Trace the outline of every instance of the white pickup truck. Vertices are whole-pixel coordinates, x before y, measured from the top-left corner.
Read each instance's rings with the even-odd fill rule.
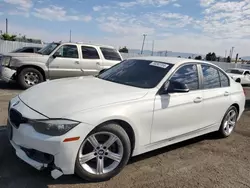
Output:
[[[250,84],[250,70],[248,69],[232,68],[227,70],[226,69],[226,73],[236,81],[242,84]]]
[[[85,76],[94,75],[98,74],[101,70],[109,68],[114,65],[122,61],[122,57],[118,50],[111,46],[79,43],[51,43],[35,53],[9,53],[2,56],[1,60],[0,75],[1,79],[7,82],[11,81],[15,81],[19,84],[25,89],[30,87],[34,85],[47,80],[69,77]]]

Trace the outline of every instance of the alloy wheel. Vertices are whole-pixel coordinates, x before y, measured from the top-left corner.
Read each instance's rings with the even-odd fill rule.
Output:
[[[32,86],[39,83],[39,78],[38,74],[37,74],[33,72],[27,72],[24,76],[24,80],[27,85]]]
[[[122,159],[124,150],[121,140],[115,135],[113,133],[107,132],[99,132],[89,136],[82,144],[80,148],[80,151],[78,155],[78,159],[83,169],[91,174],[100,175],[108,173],[114,170],[120,163]]]
[[[229,111],[226,116],[223,127],[224,131],[226,135],[230,135],[234,128],[236,124],[237,116],[237,114],[234,109],[233,109]]]

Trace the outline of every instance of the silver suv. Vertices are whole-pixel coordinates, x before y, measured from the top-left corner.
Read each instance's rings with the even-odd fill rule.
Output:
[[[98,73],[102,70],[109,68],[114,65],[122,61],[122,57],[120,53],[115,48],[111,46],[76,43],[50,43],[35,54],[25,53],[10,53],[6,54],[2,57],[1,62],[2,67],[0,68],[1,72],[0,75],[2,79],[7,82],[16,81],[25,89],[37,84],[46,80],[68,77],[86,76],[99,74]]]

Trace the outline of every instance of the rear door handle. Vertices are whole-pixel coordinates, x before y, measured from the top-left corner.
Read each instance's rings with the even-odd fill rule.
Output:
[[[230,94],[230,93],[226,91],[224,94],[224,96],[229,96]]]
[[[202,102],[202,98],[200,97],[198,97],[194,99],[194,103],[198,103]]]
[[[96,62],[96,65],[100,65],[100,63],[98,62]]]
[[[79,61],[75,61],[75,64],[79,64]]]

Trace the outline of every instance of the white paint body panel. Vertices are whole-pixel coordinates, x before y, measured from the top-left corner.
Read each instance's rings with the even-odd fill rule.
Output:
[[[111,120],[122,120],[131,125],[135,135],[135,147],[132,156],[137,155],[162,147],[204,134],[218,130],[222,119],[226,111],[231,105],[235,103],[239,105],[239,119],[244,110],[245,98],[242,86],[234,81],[230,78],[231,87],[216,89],[191,91],[187,93],[179,93],[159,96],[157,93],[160,87],[177,67],[190,60],[163,58],[155,59],[150,56],[149,60],[160,60],[176,64],[160,83],[155,88],[149,89],[142,89],[114,83],[93,77],[85,77],[62,79],[55,80],[40,84],[30,88],[11,100],[12,104],[21,98],[20,104],[14,107],[26,117],[33,119],[44,118],[65,118],[83,122],[75,127],[63,136],[55,137],[45,135],[38,133],[28,124],[22,124],[18,130],[14,128],[13,137],[13,141],[17,145],[35,149],[41,151],[54,155],[56,166],[62,169],[63,174],[73,174],[77,152],[82,142],[85,138],[95,127],[104,122]],[[80,135],[80,140],[73,142],[63,143],[62,141],[68,137],[76,137]],[[198,97],[202,99],[198,102],[193,101]],[[225,96],[225,91],[230,94]],[[193,60],[191,62],[201,62]]]
[[[250,84],[250,75],[242,75],[244,74],[240,75],[240,74],[227,73],[229,76],[235,80],[238,78],[240,78],[241,82],[241,84]],[[248,69],[247,71],[249,71]]]

